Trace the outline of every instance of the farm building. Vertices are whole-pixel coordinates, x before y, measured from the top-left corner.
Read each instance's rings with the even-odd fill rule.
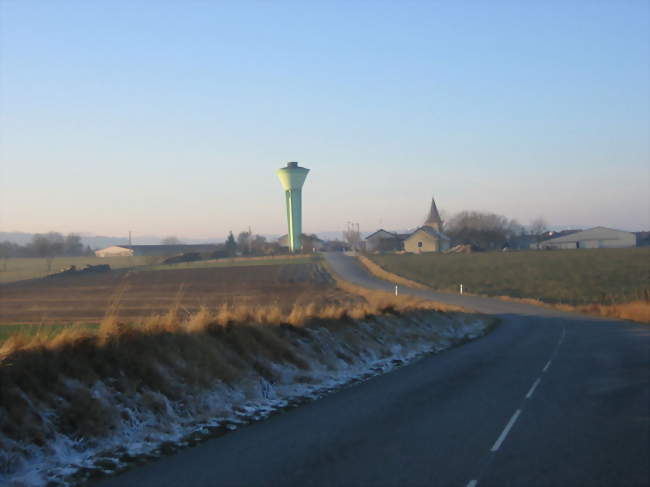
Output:
[[[103,258],[108,257],[131,256],[168,256],[187,253],[202,253],[213,252],[217,250],[217,246],[213,244],[201,244],[191,245],[180,244],[176,245],[121,245],[108,247],[100,250],[95,251],[95,256]]]
[[[427,252],[441,252],[450,248],[450,239],[441,232],[442,222],[434,199],[432,198],[431,205],[428,216],[423,225],[411,233],[403,234],[388,231],[381,229],[366,237],[366,250],[371,251],[395,251],[404,250],[408,252],[418,253]]]
[[[371,252],[380,251],[396,251],[403,250],[403,241],[409,234],[399,234],[381,229],[364,238],[366,241],[366,250]]]
[[[592,248],[628,248],[636,246],[636,235],[631,232],[622,231],[599,226],[588,230],[580,231],[541,242],[540,247],[546,249],[569,249]]]

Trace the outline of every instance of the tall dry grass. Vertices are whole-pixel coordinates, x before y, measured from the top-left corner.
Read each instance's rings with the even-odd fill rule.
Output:
[[[381,279],[405,286],[420,289],[430,289],[428,286],[388,271],[363,255],[357,255],[358,261],[373,275]]]
[[[134,323],[121,322],[116,314],[107,314],[97,331],[71,326],[54,336],[39,334],[33,336],[13,335],[0,346],[0,449],[22,444],[44,445],[60,434],[86,439],[109,435],[121,421],[116,412],[90,392],[97,383],[109,384],[119,394],[131,395],[154,391],[172,400],[184,397],[188,390],[207,389],[218,383],[233,385],[253,373],[272,383],[279,378],[272,364],[288,365],[307,372],[313,366],[304,357],[305,347],[322,354],[316,335],[328,329],[337,340],[344,340],[345,353],[339,353],[337,357],[352,363],[355,355],[364,355],[366,348],[355,320],[384,316],[403,316],[421,309],[417,301],[406,299],[396,301],[373,293],[364,303],[352,308],[341,306],[294,306],[288,313],[275,305],[259,307],[225,305],[215,310],[202,309],[196,313],[184,316],[175,306],[167,313]],[[49,410],[49,417],[41,413]],[[439,309],[427,304],[428,309]]]

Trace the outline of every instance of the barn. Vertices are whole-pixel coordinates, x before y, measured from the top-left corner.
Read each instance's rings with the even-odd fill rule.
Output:
[[[380,229],[365,238],[366,244],[366,250],[370,252],[385,251],[398,251],[403,249],[403,241],[406,236],[382,229]]]
[[[600,226],[586,230],[573,233],[541,242],[540,246],[545,249],[578,249],[601,248],[630,248],[636,246],[636,235],[633,233]]]
[[[207,253],[217,251],[217,246],[213,244],[197,244],[193,245],[187,244],[178,244],[176,245],[122,245],[112,246],[99,250],[95,251],[95,256],[103,258],[109,257],[136,256],[168,256],[189,253]]]

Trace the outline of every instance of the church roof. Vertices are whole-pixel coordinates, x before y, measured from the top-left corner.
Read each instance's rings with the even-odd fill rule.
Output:
[[[434,198],[432,198],[430,211],[428,216],[423,225],[434,225],[442,226],[442,221],[439,214]]]
[[[429,226],[425,225],[416,229],[416,230],[411,233],[408,237],[409,238],[417,233],[417,232],[422,231],[432,236],[437,238],[446,240],[450,240],[450,238],[439,231]]]

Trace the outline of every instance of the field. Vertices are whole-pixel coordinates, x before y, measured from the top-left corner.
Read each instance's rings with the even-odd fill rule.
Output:
[[[0,259],[0,284],[31,279],[36,279],[60,272],[62,269],[74,264],[79,270],[88,264],[92,265],[107,264],[113,269],[124,269],[145,267],[149,269],[162,270],[170,270],[182,268],[225,267],[255,265],[277,265],[302,262],[309,262],[317,260],[317,256],[299,256],[279,255],[277,256],[255,257],[239,257],[174,264],[168,265],[159,263],[166,257],[156,256],[112,257],[107,258],[89,257],[56,257],[51,259],[41,258],[16,258]]]
[[[78,268],[82,268],[87,265],[109,264],[113,270],[151,264],[151,257],[120,257],[100,258],[99,257],[53,257],[49,263],[47,258],[16,258],[0,259],[0,283],[5,283],[44,277],[49,274],[57,272],[62,268],[72,265],[74,265]]]
[[[647,300],[650,289],[650,248],[628,249],[597,249],[589,250],[498,252],[447,255],[437,254],[380,254],[367,256],[388,271],[405,277],[441,291],[458,292],[461,282],[466,292],[491,296],[508,296],[516,298],[530,298],[553,304],[584,305],[596,303],[607,305]]]
[[[109,312],[124,320],[135,320],[166,313],[175,306],[180,313],[189,314],[204,308],[214,310],[224,305],[239,306],[261,306],[276,305],[284,312],[293,306],[314,303],[320,306],[348,303],[354,300],[352,296],[334,287],[328,275],[316,264],[295,260],[293,265],[246,265],[216,266],[159,270],[121,270],[105,273],[63,276],[5,284],[0,287],[0,325],[47,325],[67,323],[98,323]]]

